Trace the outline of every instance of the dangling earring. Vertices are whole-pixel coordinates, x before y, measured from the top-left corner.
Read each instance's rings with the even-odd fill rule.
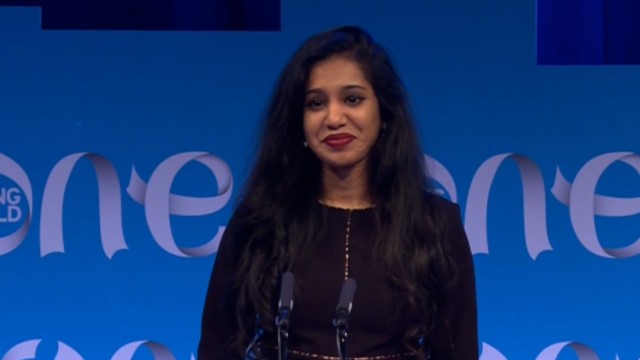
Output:
[[[308,144],[305,140],[303,143],[303,146],[306,148],[308,148]]]
[[[386,128],[387,127],[387,123],[385,122],[383,122],[381,128],[381,130],[379,134],[379,138],[380,138],[384,137]]]

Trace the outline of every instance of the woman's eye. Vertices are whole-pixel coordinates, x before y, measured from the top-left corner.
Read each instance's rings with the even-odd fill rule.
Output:
[[[313,108],[321,106],[323,104],[321,100],[312,100],[307,103],[307,105],[312,108]]]
[[[363,99],[362,97],[353,95],[354,96],[349,96],[345,99],[347,103],[352,104],[356,104],[362,101]]]

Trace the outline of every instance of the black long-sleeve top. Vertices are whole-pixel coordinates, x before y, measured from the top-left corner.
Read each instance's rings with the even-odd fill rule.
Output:
[[[289,360],[337,360],[336,331],[332,323],[345,274],[357,281],[357,288],[349,320],[348,337],[348,356],[362,360],[379,360],[407,358],[407,349],[403,348],[402,338],[383,321],[384,306],[381,294],[385,291],[382,269],[373,259],[374,214],[372,209],[348,210],[325,206],[328,228],[314,255],[304,268],[296,271],[296,301],[292,310],[289,343]],[[451,358],[457,360],[478,360],[477,311],[474,267],[471,252],[461,219],[459,205],[443,200],[443,210],[449,223],[446,241],[450,243],[451,252],[459,272],[458,279],[451,296],[453,309],[450,321],[453,326],[453,346]],[[213,268],[203,310],[201,337],[198,350],[198,360],[224,360],[223,344],[236,328],[234,309],[224,309],[223,299],[226,284],[236,265],[233,254],[235,225],[232,216],[220,244]],[[348,222],[349,226],[348,253],[348,270],[346,270],[347,234]]]

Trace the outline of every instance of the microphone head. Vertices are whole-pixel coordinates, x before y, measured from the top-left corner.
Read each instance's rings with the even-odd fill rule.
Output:
[[[349,278],[343,284],[338,304],[335,312],[347,311],[345,312],[350,313],[356,289],[356,284],[355,279]]]
[[[293,305],[294,283],[294,275],[290,272],[285,272],[282,277],[280,298],[279,305],[279,309],[285,308],[292,309]]]

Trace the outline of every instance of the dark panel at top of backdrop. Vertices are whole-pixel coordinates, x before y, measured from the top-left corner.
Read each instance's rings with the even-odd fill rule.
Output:
[[[42,8],[42,28],[61,30],[170,30],[215,31],[280,31],[281,7],[280,0],[0,0],[0,6],[37,6]]]
[[[636,0],[537,0],[537,60],[539,65],[627,65],[640,64],[640,1]]]

